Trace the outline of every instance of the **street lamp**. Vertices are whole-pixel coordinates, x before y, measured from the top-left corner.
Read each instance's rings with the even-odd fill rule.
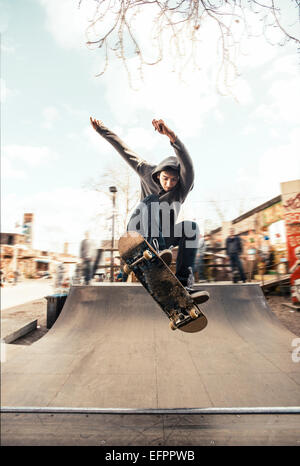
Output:
[[[111,251],[111,264],[110,281],[113,282],[114,280],[114,250],[113,252],[114,246],[115,226],[115,208],[116,198],[117,188],[114,186],[110,186],[109,189],[110,193],[112,193],[113,210],[112,215],[112,232]]]

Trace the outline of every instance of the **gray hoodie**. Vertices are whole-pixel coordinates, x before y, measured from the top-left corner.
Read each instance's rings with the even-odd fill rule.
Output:
[[[114,133],[103,125],[97,130],[119,153],[123,158],[136,172],[139,175],[141,184],[141,199],[143,199],[151,194],[158,194],[160,202],[166,202],[171,205],[174,202],[182,204],[193,187],[194,175],[193,163],[189,154],[182,142],[177,137],[174,143],[169,142],[174,149],[176,156],[167,157],[157,165],[152,165],[141,158],[134,152]],[[175,169],[179,171],[180,178],[175,188],[168,192],[163,191],[161,186],[155,175],[168,167]],[[175,209],[177,214],[179,209]]]
[[[97,129],[97,132],[115,148],[123,158],[135,171],[139,175],[141,184],[141,200],[152,194],[158,194],[160,202],[167,202],[169,205],[175,203],[173,207],[175,211],[175,221],[179,213],[180,206],[185,200],[188,194],[193,187],[194,181],[194,169],[192,160],[188,152],[183,144],[177,136],[174,143],[170,142],[175,152],[176,156],[168,157],[157,165],[152,165],[141,158],[134,152],[114,133],[103,125]],[[179,174],[179,181],[173,190],[167,192],[163,190],[156,176],[161,171],[168,167],[178,170]]]

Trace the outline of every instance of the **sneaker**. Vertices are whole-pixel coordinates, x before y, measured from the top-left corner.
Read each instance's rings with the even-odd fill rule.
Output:
[[[159,257],[169,266],[171,264],[172,260],[172,251],[170,249],[166,249],[158,253]]]
[[[191,288],[191,286],[192,288],[195,282],[194,273],[193,275],[192,267],[187,268],[189,269],[189,276],[187,278],[187,287]]]
[[[195,303],[200,304],[201,304],[207,301],[210,297],[209,293],[206,291],[192,290],[192,292],[188,292],[192,295],[191,296]]]
[[[181,283],[188,292],[190,293],[194,291],[193,286],[195,281],[194,279],[194,275],[191,267],[188,268],[189,272],[189,275],[186,277],[178,276],[176,273],[176,276]]]
[[[182,284],[187,292],[192,295],[194,292],[195,294],[195,289],[191,287],[187,286],[182,283]]]

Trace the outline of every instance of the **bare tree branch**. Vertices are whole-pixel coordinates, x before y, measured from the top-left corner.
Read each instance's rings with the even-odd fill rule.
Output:
[[[77,0],[79,9],[84,2],[91,2],[95,7],[94,14],[86,31],[88,47],[103,49],[102,69],[97,76],[102,75],[107,69],[112,54],[121,60],[128,74],[129,80],[132,80],[130,68],[133,60],[133,71],[138,71],[141,81],[143,77],[143,68],[147,65],[155,65],[163,59],[165,53],[176,61],[179,57],[184,58],[183,67],[191,60],[199,70],[201,66],[201,57],[198,53],[203,41],[208,40],[204,26],[217,27],[220,48],[219,53],[219,78],[222,74],[223,84],[225,88],[229,87],[228,77],[230,73],[234,77],[238,75],[236,62],[236,56],[242,41],[245,37],[264,36],[267,41],[273,45],[270,35],[273,31],[280,32],[280,37],[274,41],[279,45],[290,41],[299,47],[300,38],[291,31],[294,23],[299,22],[300,10],[300,0],[286,0],[286,8],[293,19],[291,24],[284,24],[282,12],[276,0],[163,0]],[[142,25],[152,26],[151,37],[146,37]],[[255,16],[256,22],[256,29],[260,24],[260,31],[253,34],[252,25]],[[148,57],[150,47],[154,56]]]
[[[118,222],[117,229],[121,235],[126,230],[126,226],[128,221],[128,217],[130,213],[136,205],[139,199],[140,193],[139,182],[131,168],[124,164],[116,168],[112,167],[108,167],[98,177],[87,180],[84,187],[90,190],[105,194],[108,198],[112,197],[108,187],[113,185],[117,187],[116,208],[116,214]]]

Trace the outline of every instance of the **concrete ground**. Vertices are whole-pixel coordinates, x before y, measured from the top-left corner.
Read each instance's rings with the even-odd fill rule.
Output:
[[[16,338],[29,335],[35,341],[37,337],[45,333],[46,322],[45,318],[47,311],[47,303],[46,296],[53,294],[53,285],[51,280],[25,280],[15,285],[7,284],[1,288],[1,340],[10,343],[16,341]]]

